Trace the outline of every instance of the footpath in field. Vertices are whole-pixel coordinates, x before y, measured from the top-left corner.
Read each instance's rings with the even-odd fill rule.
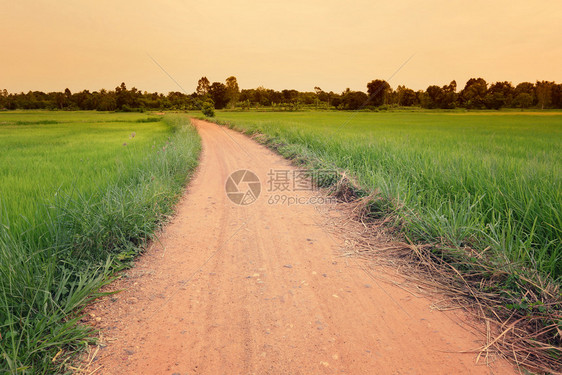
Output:
[[[111,288],[125,290],[100,300],[88,311],[91,321],[100,328],[106,345],[92,356],[89,369],[104,374],[461,374],[514,373],[511,364],[498,360],[490,366],[475,363],[475,353],[462,353],[479,347],[483,342],[455,315],[430,309],[431,301],[413,296],[397,286],[375,282],[356,263],[337,256],[342,243],[323,224],[323,215],[311,204],[287,205],[272,199],[267,182],[271,171],[294,171],[288,162],[243,135],[207,122],[194,120],[202,138],[203,150],[199,169],[177,209],[176,215],[155,243],[127,274]],[[231,173],[242,169],[253,171],[261,181],[260,196],[252,204],[240,205],[233,203],[225,192],[225,183]],[[289,191],[288,196],[301,196],[301,203],[307,202],[314,193]],[[239,185],[235,176],[234,186],[245,186],[258,195],[251,180]],[[245,196],[245,203],[253,200],[254,196]]]

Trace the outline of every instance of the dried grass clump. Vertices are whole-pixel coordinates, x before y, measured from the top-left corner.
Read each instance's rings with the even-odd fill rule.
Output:
[[[477,327],[486,338],[485,344],[473,350],[479,361],[483,359],[487,361],[495,354],[510,359],[519,367],[535,372],[554,374],[562,374],[562,297],[559,285],[540,276],[537,272],[507,263],[498,264],[487,255],[486,250],[479,252],[470,248],[448,248],[440,244],[415,244],[407,238],[396,233],[396,228],[388,227],[387,222],[394,221],[392,217],[379,218],[371,212],[379,199],[376,193],[353,200],[345,183],[343,188],[334,192],[342,201],[348,213],[345,217],[332,223],[334,230],[345,235],[345,246],[342,255],[361,258],[369,261],[371,267],[377,267],[377,272],[371,272],[373,268],[365,270],[372,276],[397,285],[396,278],[384,276],[380,271],[398,274],[404,281],[399,285],[417,295],[422,294],[442,297],[432,305],[435,309],[446,310],[462,308],[484,323],[485,328]]]

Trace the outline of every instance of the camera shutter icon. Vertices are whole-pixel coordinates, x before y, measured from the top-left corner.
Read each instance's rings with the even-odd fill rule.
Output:
[[[256,174],[248,170],[239,170],[232,173],[227,179],[225,186],[225,190],[228,197],[232,202],[238,205],[249,205],[255,202],[258,198],[261,192],[261,183]]]

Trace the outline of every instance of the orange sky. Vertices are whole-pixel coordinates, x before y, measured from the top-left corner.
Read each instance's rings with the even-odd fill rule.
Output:
[[[123,81],[142,90],[166,92],[179,90],[175,83],[158,68],[148,55],[153,56],[188,93],[194,92],[198,78],[205,75],[212,81],[223,81],[230,75],[236,75],[241,88],[253,88],[260,85],[275,89],[292,88],[311,92],[315,86],[339,92],[347,88],[366,91],[366,82],[376,78],[387,79],[409,56],[415,56],[389,81],[392,87],[403,84],[414,89],[424,89],[431,84],[444,85],[455,78],[461,88],[468,78],[480,76],[489,81],[508,80],[514,82],[544,80],[562,81],[562,1],[479,0],[465,1],[450,0],[404,1],[268,0],[212,1],[170,0],[151,1],[141,0],[52,1],[40,0],[0,1],[0,88],[10,91],[84,89],[113,88]]]

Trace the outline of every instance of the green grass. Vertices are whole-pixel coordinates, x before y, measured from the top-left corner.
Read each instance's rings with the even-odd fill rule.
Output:
[[[336,168],[350,172],[365,191],[378,191],[383,200],[373,209],[383,215],[392,214],[406,235],[413,240],[440,244],[444,247],[487,249],[499,261],[508,262],[512,270],[537,269],[542,274],[560,280],[562,271],[562,113],[464,112],[424,112],[359,113],[309,112],[287,113],[218,112],[216,119],[249,133],[259,132],[268,135],[272,142],[284,145],[278,150],[286,156],[305,158],[321,168]]]
[[[136,173],[134,166],[153,145],[165,143],[170,134],[169,126],[163,122],[151,123],[136,123],[147,115],[106,114],[93,117],[87,113],[64,113],[27,113],[12,115],[0,114],[0,141],[3,151],[0,157],[0,204],[7,217],[2,223],[10,223],[12,233],[28,230],[30,224],[37,226],[37,222],[28,223],[34,218],[42,222],[43,212],[58,194],[90,194],[132,174]]]
[[[200,149],[199,137],[185,116],[158,118],[132,113],[123,114],[86,112],[0,112],[0,255],[0,373],[50,373],[61,370],[65,355],[52,362],[59,349],[71,354],[90,340],[90,329],[76,324],[80,310],[96,293],[114,271],[123,267],[139,251],[168,214],[196,164]]]

